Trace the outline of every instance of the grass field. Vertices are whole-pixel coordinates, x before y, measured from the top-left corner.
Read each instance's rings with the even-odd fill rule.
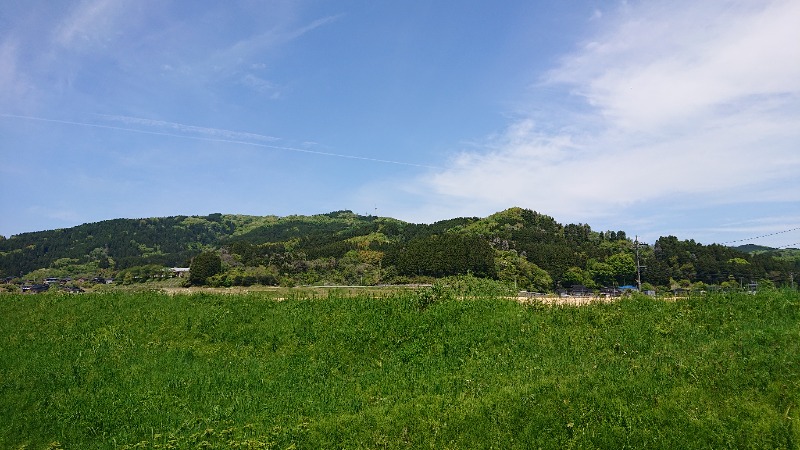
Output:
[[[800,294],[788,290],[755,294],[718,295],[668,302],[641,297],[579,307],[524,305],[500,298],[438,299],[407,292],[383,296],[331,294],[326,298],[306,299],[302,294],[275,301],[269,292],[234,295],[207,294],[167,295],[158,292],[20,295],[0,295],[0,449],[178,448],[800,448]]]

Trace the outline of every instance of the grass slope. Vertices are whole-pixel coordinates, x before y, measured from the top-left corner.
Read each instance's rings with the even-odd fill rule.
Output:
[[[668,303],[639,297],[612,304],[571,307],[524,306],[504,299],[443,300],[429,304],[410,292],[382,298],[331,295],[325,299],[292,298],[277,302],[266,293],[234,296],[203,294],[172,297],[157,293],[114,293],[83,295],[0,295],[0,448],[342,448],[798,448],[800,441],[800,295],[782,290],[758,295],[715,296]]]

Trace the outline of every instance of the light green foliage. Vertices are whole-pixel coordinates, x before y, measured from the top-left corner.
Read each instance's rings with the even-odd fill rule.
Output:
[[[249,268],[267,267],[278,274],[279,283],[288,285],[325,283],[368,284],[419,282],[429,278],[469,273],[513,283],[522,289],[541,291],[578,284],[599,287],[634,283],[636,269],[632,249],[633,244],[624,231],[596,232],[587,224],[559,224],[554,218],[516,206],[484,218],[462,217],[425,224],[413,224],[389,218],[339,211],[309,216],[266,217],[217,214],[135,219],[115,219],[69,228],[16,235],[0,241],[0,276],[15,276],[40,270],[35,275],[81,278],[99,276],[124,279],[126,269],[145,266],[184,267],[201,252],[216,252],[223,256],[223,270],[237,273],[217,275],[211,282],[223,286],[252,278],[241,273]],[[732,276],[740,285],[768,279],[778,286],[790,286],[800,269],[799,250],[771,250],[765,247],[742,246],[750,254],[717,244],[705,245],[671,236],[659,238],[652,246],[639,246],[642,280],[668,289],[671,279],[717,286]]]
[[[495,263],[497,276],[499,280],[509,283],[513,283],[517,289],[535,292],[546,292],[552,290],[553,281],[548,273],[515,252],[517,251],[508,251],[496,250]]]
[[[274,215],[266,216],[233,215],[223,215],[224,220],[233,224],[235,229],[234,236],[243,235],[259,227],[266,226],[275,223],[279,220],[279,217]]]
[[[466,299],[484,297],[501,297],[505,298],[516,296],[517,292],[514,289],[511,283],[476,277],[471,274],[446,277],[437,280],[430,286],[422,287],[415,292],[420,308],[425,308],[435,302],[459,299]]]
[[[118,283],[127,285],[135,283],[142,283],[154,280],[161,279],[171,276],[168,268],[153,264],[148,265],[137,266],[122,270],[117,274],[116,278]]]
[[[63,269],[77,264],[79,261],[78,259],[70,258],[61,258],[54,261],[51,265],[52,268],[59,269]]]
[[[511,230],[520,229],[523,225],[523,209],[518,207],[513,207],[508,209],[491,215],[483,219],[477,220],[470,224],[464,227],[464,231],[474,234],[485,235],[493,235],[502,230]]]
[[[259,267],[237,267],[229,270],[223,273],[216,274],[207,279],[207,284],[214,287],[249,286],[257,284],[261,285],[270,286],[278,285],[280,276],[274,267],[257,266]]]
[[[383,255],[381,252],[363,249],[365,250],[352,250],[346,253],[337,263],[339,278],[342,283],[349,285],[375,285],[379,283],[381,279],[381,263]]]
[[[66,274],[63,270],[51,269],[39,269],[23,275],[22,279],[26,280],[37,281],[41,282],[42,281],[49,277],[60,277]]]
[[[636,264],[633,256],[627,252],[621,252],[610,255],[602,261],[594,259],[588,259],[586,266],[586,270],[593,281],[588,286],[606,287],[626,285],[634,283],[636,274]],[[572,273],[568,275],[573,278],[579,278],[579,273]]]
[[[633,255],[626,252],[619,252],[606,258],[606,262],[611,266],[616,283],[620,285],[633,283],[636,273],[636,263]]]
[[[562,286],[566,288],[576,285],[582,285],[590,288],[594,288],[595,284],[592,278],[592,274],[578,267],[570,267],[564,274],[562,278]]]
[[[612,286],[616,284],[615,273],[613,268],[609,263],[593,260],[589,260],[587,263],[587,270],[593,281],[592,286]]]
[[[485,281],[462,276],[431,291],[439,297],[423,306],[416,292],[385,297],[372,296],[312,298],[284,292],[278,302],[266,295],[224,296],[203,294],[171,297],[153,292],[72,295],[0,295],[0,316],[15,319],[0,321],[0,448],[524,448],[798,448],[800,431],[795,418],[800,407],[800,335],[800,296],[796,291],[707,296],[667,303],[636,295],[617,303],[575,307],[526,306],[494,296],[458,296]]]
[[[389,239],[382,233],[378,232],[374,232],[363,236],[358,236],[345,240],[354,244],[360,248],[368,248],[370,244],[374,243],[383,244],[389,243]]]

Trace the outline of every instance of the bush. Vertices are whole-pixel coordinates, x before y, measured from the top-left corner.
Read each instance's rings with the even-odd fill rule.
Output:
[[[420,310],[424,310],[434,303],[442,301],[455,299],[455,291],[450,287],[441,283],[435,283],[434,285],[417,289],[415,293],[417,305]]]
[[[278,284],[278,274],[276,269],[272,267],[259,266],[259,267],[234,268],[224,273],[220,273],[208,278],[206,283],[211,286],[216,287],[245,286],[260,285],[274,286]]]

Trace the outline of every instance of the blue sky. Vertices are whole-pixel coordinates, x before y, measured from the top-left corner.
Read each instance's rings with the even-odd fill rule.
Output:
[[[114,218],[227,213],[262,215],[316,214],[345,209],[421,223],[462,216],[483,216],[514,206],[534,209],[564,223],[588,223],[595,230],[624,230],[649,242],[668,234],[705,243],[745,243],[800,247],[800,31],[800,1],[639,2],[565,1],[202,1],[92,0],[65,2],[5,0],[0,9],[0,234],[5,236]]]

